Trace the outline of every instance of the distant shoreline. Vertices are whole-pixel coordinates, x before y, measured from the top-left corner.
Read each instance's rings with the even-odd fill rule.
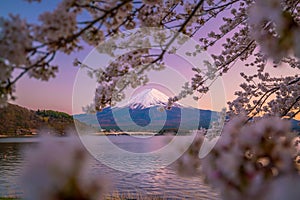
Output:
[[[119,136],[123,135],[132,136],[130,135],[137,136],[153,136],[157,134],[158,133],[150,132],[101,132],[97,133],[90,134],[90,135],[99,136]]]
[[[37,137],[40,135],[0,135],[0,139],[3,138],[28,138],[33,137]]]
[[[174,133],[166,133],[160,134],[162,133],[146,132],[96,132],[98,133],[93,133],[81,135],[79,136],[146,136],[150,137],[155,136],[161,136],[174,135]],[[36,134],[34,135],[0,135],[0,139],[3,138],[33,138],[41,136],[42,135]],[[68,135],[55,135],[55,137],[65,137]],[[177,135],[189,135],[193,133],[188,133],[182,134],[183,133]]]

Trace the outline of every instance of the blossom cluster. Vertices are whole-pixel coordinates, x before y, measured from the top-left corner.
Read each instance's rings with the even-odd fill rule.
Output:
[[[229,113],[231,117],[237,114],[242,113],[246,114],[252,118],[256,116],[263,115],[268,115],[284,117],[293,118],[299,114],[299,108],[300,104],[299,100],[300,90],[299,92],[300,83],[300,79],[298,75],[282,77],[272,77],[267,73],[263,73],[259,71],[257,74],[252,75],[248,75],[241,73],[242,76],[245,80],[245,82],[241,84],[242,91],[236,91],[237,98],[231,102],[228,102],[230,111]],[[263,67],[266,65],[262,62],[261,67]]]
[[[289,121],[276,117],[270,117],[256,118],[246,124],[247,117],[243,116],[239,116],[232,119],[223,127],[207,130],[202,130],[198,131],[194,141],[190,147],[176,162],[178,171],[180,175],[189,176],[196,176],[200,174],[204,175],[206,181],[220,192],[222,199],[262,199],[266,200],[270,199],[283,199],[287,198],[295,200],[300,197],[297,187],[300,183],[299,168],[299,148],[300,140],[295,133],[291,132]],[[210,152],[205,157],[201,157],[201,152],[207,138],[217,141],[216,143],[210,143],[213,145]],[[216,132],[222,132],[211,138],[207,131]]]
[[[176,162],[176,168],[179,175],[183,176],[192,177],[199,176],[201,172],[200,169],[201,163],[199,158],[199,154],[204,138],[205,130],[199,130],[201,131],[197,131],[193,137],[195,137],[192,143],[189,147],[187,151],[183,153],[183,154]]]
[[[289,56],[292,52],[296,57],[300,58],[300,47],[298,43],[300,35],[299,16],[300,7],[297,2],[289,1],[285,2],[280,0],[267,0],[265,1],[257,1],[253,4],[249,10],[249,23],[252,27],[252,34],[255,39],[260,45],[263,52],[274,59],[274,61],[278,62],[284,57]]]
[[[281,189],[277,191],[279,184],[290,185],[295,184],[299,184],[300,179],[294,161],[294,157],[296,152],[293,141],[294,136],[290,131],[290,127],[289,122],[276,117],[257,119],[252,121],[245,125],[246,117],[238,117],[227,123],[216,145],[207,157],[202,160],[202,170],[206,177],[206,180],[219,190],[223,199],[273,199],[275,194],[286,197],[291,195],[288,192],[288,188]],[[296,199],[300,197],[298,193],[294,191],[291,199]],[[294,186],[290,191],[295,190]]]
[[[66,53],[70,53],[76,50],[76,40],[72,38],[75,33],[76,35],[77,27],[77,23],[76,18],[79,10],[72,10],[66,6],[66,2],[62,2],[53,12],[47,12],[43,13],[39,16],[39,20],[43,25],[37,25],[33,27],[33,31],[35,36],[36,41],[42,44],[47,44],[47,51],[53,51],[60,50]]]
[[[90,156],[77,139],[73,138],[65,138],[61,140],[57,138],[48,137],[44,137],[34,149],[28,149],[26,156],[26,165],[23,172],[22,183],[25,194],[25,199],[36,200],[44,199],[49,200],[79,199],[82,200],[101,199],[105,194],[108,184],[106,183],[104,178],[98,175],[92,174],[91,169],[91,163]]]
[[[19,65],[25,65],[27,64],[26,53],[32,46],[33,39],[30,32],[29,27],[25,20],[21,19],[20,16],[16,15],[10,15],[10,19],[9,20],[2,18],[0,18],[1,33],[0,36],[1,40],[0,41],[0,53],[1,51],[0,57],[9,61],[18,66]]]
[[[224,109],[218,114],[217,119],[212,119],[210,127],[208,130],[202,128],[198,130],[194,130],[191,137],[194,138],[192,143],[189,147],[183,154],[176,162],[176,167],[179,174],[180,175],[192,177],[201,174],[201,161],[199,158],[205,157],[213,147],[216,141],[221,137],[221,133],[226,119],[226,109]]]
[[[8,19],[0,18],[0,107],[6,104],[6,102],[10,99],[10,95],[12,95],[16,88],[12,85],[11,87],[7,87],[10,83],[12,76],[13,71],[17,68],[22,66],[23,67],[29,64],[27,57],[27,53],[32,47],[33,39],[30,32],[30,27],[25,20],[21,19],[19,15],[10,15]]]

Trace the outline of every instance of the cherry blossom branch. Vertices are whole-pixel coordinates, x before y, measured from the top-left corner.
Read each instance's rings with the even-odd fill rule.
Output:
[[[204,8],[204,12],[208,12],[222,8],[220,9],[222,9],[232,5],[240,1],[241,0],[234,0],[229,2],[225,4],[224,4],[211,8],[210,8],[206,10]]]
[[[249,110],[248,111],[248,115],[254,111],[257,107],[260,107],[265,104],[265,103],[270,96],[280,89],[280,87],[278,86],[273,88],[272,88],[265,92],[260,98],[254,106]],[[281,114],[281,117],[283,117],[287,115],[287,114],[292,108],[299,100],[300,96],[299,96],[291,106],[285,110],[283,114]],[[287,85],[292,85],[300,81],[300,78],[298,78],[288,83]],[[257,115],[255,114],[250,117],[249,117],[247,121],[250,121],[254,117]]]
[[[26,68],[19,74],[18,75],[13,81],[9,82],[9,84],[5,87],[8,88],[9,88],[16,83],[19,79],[23,77],[27,72],[36,67],[48,57],[51,55],[50,59],[46,62],[48,63],[52,61],[55,57],[56,52],[48,52],[44,57],[40,58],[37,62]]]
[[[283,114],[281,114],[281,117],[283,117],[287,115],[292,109],[296,104],[297,103],[300,101],[300,96],[298,96],[294,102],[285,110]]]

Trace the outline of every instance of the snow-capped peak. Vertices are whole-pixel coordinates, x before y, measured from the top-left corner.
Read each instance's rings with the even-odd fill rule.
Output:
[[[125,106],[129,106],[131,108],[146,108],[154,106],[166,106],[168,102],[169,97],[158,90],[156,89],[147,89],[135,95],[129,100],[127,105]]]

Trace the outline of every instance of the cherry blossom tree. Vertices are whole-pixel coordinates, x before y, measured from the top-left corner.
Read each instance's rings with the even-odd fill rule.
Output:
[[[0,19],[1,35],[0,50],[1,82],[1,102],[2,106],[9,99],[14,99],[15,86],[17,81],[25,75],[38,79],[46,81],[55,76],[59,66],[52,64],[58,51],[68,54],[83,49],[82,41],[95,47],[107,38],[111,37],[121,31],[144,27],[157,27],[174,31],[175,33],[170,40],[162,45],[159,53],[154,54],[146,48],[132,52],[119,58],[105,71],[91,71],[99,77],[99,82],[102,87],[97,90],[95,99],[96,110],[109,105],[115,100],[109,91],[116,89],[115,84],[126,74],[135,74],[134,79],[137,86],[148,82],[145,73],[147,69],[156,70],[163,67],[154,68],[152,64],[163,65],[165,55],[175,50],[170,48],[179,36],[179,32],[191,38],[201,32],[208,33],[197,38],[200,44],[198,50],[206,50],[216,45],[222,44],[222,51],[217,55],[211,55],[214,60],[210,73],[201,73],[198,69],[194,69],[195,74],[190,83],[185,89],[189,95],[194,91],[205,93],[209,90],[208,80],[221,76],[233,67],[236,61],[240,60],[258,71],[252,75],[240,74],[245,78],[245,82],[241,85],[242,91],[236,92],[238,98],[228,104],[232,114],[244,112],[251,117],[265,113],[287,117],[295,117],[299,112],[299,80],[298,75],[278,78],[271,77],[264,70],[268,60],[274,61],[275,65],[283,64],[287,67],[300,68],[298,59],[300,50],[297,40],[299,36],[299,2],[291,0],[261,1],[246,0],[220,1],[187,1],[177,0],[133,1],[127,0],[95,1],[89,0],[85,1],[63,0],[55,10],[41,14],[38,20],[42,23],[34,24],[28,22],[18,16],[11,15]],[[218,28],[210,25],[215,19],[224,21]],[[170,99],[170,103],[176,101],[186,95],[180,95]],[[113,52],[117,47],[111,44],[107,51]],[[128,87],[133,80],[128,80],[124,87]],[[80,62],[75,60],[74,64],[79,66]],[[142,63],[142,68],[134,67]],[[133,79],[131,75],[127,79]],[[197,49],[191,53],[196,53]]]

